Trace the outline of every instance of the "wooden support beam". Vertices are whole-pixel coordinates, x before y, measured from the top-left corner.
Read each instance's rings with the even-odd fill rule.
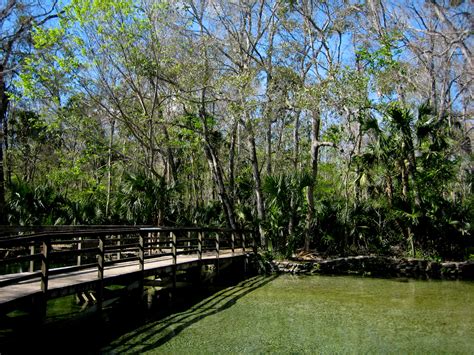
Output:
[[[98,267],[98,279],[103,281],[104,275],[105,253],[105,241],[103,236],[99,236],[98,241],[98,253],[97,257]]]
[[[49,270],[50,260],[49,256],[51,247],[50,238],[43,239],[42,248],[41,275],[41,295],[38,307],[38,311],[39,317],[43,320],[46,316],[47,308],[48,292]]]
[[[43,256],[41,259],[41,291],[44,293],[48,292],[48,288],[49,268],[49,253],[51,246],[48,239],[43,242],[43,248],[42,252]]]
[[[198,280],[199,284],[201,284],[202,280],[202,249],[204,237],[204,231],[199,231],[198,233],[197,231],[198,241],[198,261],[199,259],[198,266],[198,273],[199,271]]]
[[[173,288],[176,288],[176,281],[177,261],[177,247],[176,249],[177,241],[176,234],[172,232],[170,232],[171,234],[171,244],[173,263],[173,273],[172,277],[173,281]]]
[[[104,247],[105,241],[105,236],[101,235],[98,240],[98,253],[97,257],[98,265],[97,263],[98,269],[98,276],[97,291],[96,289],[97,295],[97,303],[98,309],[102,309],[103,293],[103,286],[105,259],[105,245]]]
[[[153,243],[155,240],[154,235],[156,234],[152,232],[148,232],[147,235],[147,243]],[[152,254],[156,253],[154,249],[150,249],[149,253]]]
[[[140,271],[144,271],[144,262],[145,258],[144,245],[144,239],[143,234],[140,234],[139,237],[139,251],[138,255],[139,261],[139,269]]]
[[[50,241],[47,239],[43,241],[42,248],[41,274],[41,290],[43,294],[46,294],[48,289],[49,269],[49,265]]]
[[[139,251],[138,255],[139,259],[139,270],[141,271],[141,275],[139,276],[138,285],[138,298],[139,296],[138,302],[141,303],[142,301],[143,294],[144,288],[144,271],[145,255],[144,242],[145,244],[144,238],[145,240],[143,233],[139,233]],[[150,251],[149,254],[151,254]]]
[[[119,247],[121,246],[121,237],[119,234],[117,237],[117,247]],[[120,247],[119,250],[116,255],[117,260],[120,260],[121,258],[121,254]]]
[[[158,252],[161,253],[162,251],[161,242],[162,240],[161,235],[162,237],[162,232],[158,232],[157,234],[157,238]]]
[[[33,272],[35,271],[34,268],[34,260],[30,260],[29,267],[29,272]],[[30,247],[30,254],[31,256],[35,255],[35,247],[34,242]]]
[[[82,237],[79,236],[77,239],[78,239],[77,250],[81,250],[82,248]],[[82,262],[82,257],[80,253],[77,257],[77,266],[80,266]]]
[[[202,252],[203,236],[204,232],[198,232],[198,258],[200,262],[202,259]]]

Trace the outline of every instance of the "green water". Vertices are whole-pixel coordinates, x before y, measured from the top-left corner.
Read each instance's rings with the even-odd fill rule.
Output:
[[[451,281],[414,281],[402,282],[395,280],[348,277],[309,276],[305,277],[281,276],[276,278],[257,277],[224,289],[187,310],[147,324],[114,340],[101,351],[117,353],[140,352],[179,354],[200,353],[397,353],[455,353],[474,354],[474,283]]]

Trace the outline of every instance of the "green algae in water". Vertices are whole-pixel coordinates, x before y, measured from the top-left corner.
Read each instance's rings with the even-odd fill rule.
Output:
[[[275,278],[257,277],[225,289],[206,299],[187,310],[147,324],[114,340],[102,350],[115,353],[130,352],[170,353],[389,353],[451,353],[472,354],[474,350],[474,283],[455,281],[416,281],[400,282],[395,280],[347,277],[310,276],[300,277],[285,275]]]

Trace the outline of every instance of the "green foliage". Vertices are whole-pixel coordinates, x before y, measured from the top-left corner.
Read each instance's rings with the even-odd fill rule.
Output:
[[[132,221],[137,224],[151,224],[155,225],[162,224],[166,218],[166,214],[169,208],[167,203],[170,191],[165,182],[163,177],[155,178],[150,178],[140,173],[138,174],[127,174],[124,178],[124,183],[117,202],[121,214],[125,220]]]
[[[191,213],[191,217],[188,225],[204,226],[223,227],[226,223],[223,209],[221,204],[217,201],[213,201],[206,205],[202,206],[193,207]]]
[[[396,57],[401,54],[401,50],[396,47],[396,42],[400,40],[400,35],[396,32],[392,34],[386,34],[381,38],[380,45],[377,49],[371,51],[366,47],[361,47],[356,53],[360,60],[364,61],[368,64],[370,73],[377,73],[384,69],[391,68],[398,66],[399,62],[397,61]]]
[[[263,188],[266,198],[267,215],[266,224],[266,229],[275,249],[280,251],[285,255],[290,255],[300,243],[302,239],[304,228],[304,217],[306,210],[304,195],[305,188],[309,187],[310,181],[310,176],[306,174],[296,174],[291,175],[267,176],[264,182]]]
[[[472,163],[466,134],[459,119],[460,100],[450,107],[435,101],[436,108],[444,107],[446,116],[420,101],[428,97],[425,80],[415,91],[411,74],[424,69],[419,64],[404,62],[401,43],[408,40],[397,28],[384,28],[381,37],[371,41],[369,28],[357,34],[369,37],[355,53],[350,53],[349,39],[359,44],[354,21],[362,14],[361,7],[324,1],[308,7],[295,1],[276,2],[261,8],[263,17],[259,19],[254,7],[225,1],[211,12],[202,1],[202,18],[195,17],[200,11],[189,4],[167,1],[70,0],[53,25],[35,27],[31,32],[32,55],[23,57],[8,97],[16,104],[3,119],[8,213],[11,224],[86,224],[113,223],[226,226],[229,213],[222,202],[226,197],[238,226],[264,230],[276,255],[289,256],[304,245],[305,237],[310,237],[310,247],[324,254],[375,253],[405,255],[409,250],[435,258],[463,258],[472,244]],[[455,78],[449,89],[449,100],[464,96],[461,79],[450,69],[464,66],[455,55],[446,66],[447,79]],[[308,174],[315,143],[318,149],[317,176],[313,182]],[[256,206],[260,180],[264,201],[265,217],[259,220]],[[320,132],[314,137],[312,125],[314,114],[321,118]],[[309,209],[306,195],[314,182],[314,209]],[[439,91],[441,73],[436,73],[434,89]],[[321,29],[314,26],[328,21]]]
[[[65,215],[64,206],[65,200],[50,186],[43,186],[33,187],[22,181],[14,181],[10,184],[8,203],[9,217],[8,222],[15,225],[27,225],[54,224],[60,224]]]

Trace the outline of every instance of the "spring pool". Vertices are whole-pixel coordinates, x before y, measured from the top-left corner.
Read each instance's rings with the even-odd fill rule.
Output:
[[[141,352],[178,354],[201,353],[399,353],[451,353],[472,354],[474,350],[474,282],[382,279],[341,276],[297,276],[284,275],[277,277],[258,276],[244,281],[234,286],[225,288],[185,310],[145,324],[112,340],[101,349],[105,352]]]

